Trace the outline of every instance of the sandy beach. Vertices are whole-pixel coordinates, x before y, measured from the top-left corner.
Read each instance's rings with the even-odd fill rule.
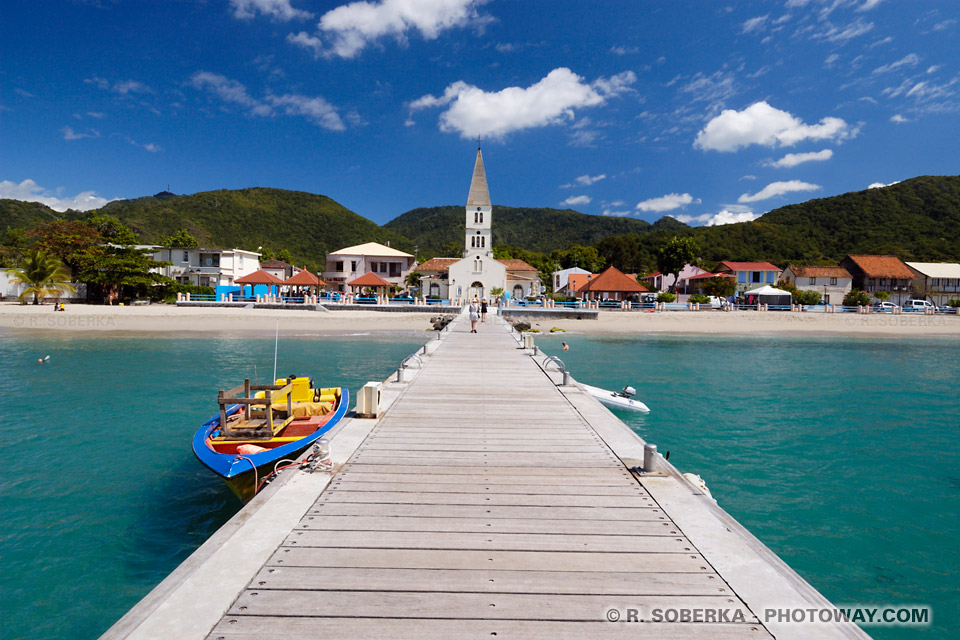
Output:
[[[280,332],[286,334],[311,334],[424,333],[432,327],[429,320],[436,312],[383,312],[371,310],[317,311],[220,308],[180,308],[170,305],[118,307],[91,305],[68,305],[66,312],[54,312],[53,307],[1,303],[0,308],[0,330],[51,332],[135,332],[158,333],[212,332],[221,333],[272,333],[279,323]],[[652,333],[742,335],[863,335],[915,337],[949,336],[960,337],[960,315],[889,314],[839,314],[741,311],[733,312],[707,311],[631,312],[603,311],[597,320],[539,319],[530,323],[544,333],[555,326],[571,333],[595,334]]]

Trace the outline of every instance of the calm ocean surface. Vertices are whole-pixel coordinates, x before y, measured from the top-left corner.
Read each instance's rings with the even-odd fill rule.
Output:
[[[658,445],[681,470],[701,474],[720,504],[836,604],[932,605],[934,624],[928,629],[867,628],[876,638],[953,638],[957,636],[960,517],[960,340],[797,339],[651,336],[613,339],[568,335],[537,338],[545,352],[560,355],[578,380],[612,389],[631,383],[653,411],[647,416],[621,415],[639,434]],[[267,380],[273,369],[273,339],[214,337],[184,339],[64,335],[45,338],[0,332],[0,410],[6,422],[6,472],[0,482],[0,638],[96,638],[240,508],[233,495],[193,458],[189,440],[196,426],[215,411],[214,394],[247,376]],[[280,340],[278,374],[311,373],[325,384],[343,384],[354,393],[365,381],[382,379],[430,336],[286,338]],[[561,338],[571,345],[570,352],[559,352]],[[36,359],[50,354],[50,362],[39,366]]]

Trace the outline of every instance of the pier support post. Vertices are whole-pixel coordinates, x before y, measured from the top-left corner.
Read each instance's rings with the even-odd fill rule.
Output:
[[[657,447],[655,444],[647,443],[644,446],[643,469],[645,473],[653,473],[657,471]]]

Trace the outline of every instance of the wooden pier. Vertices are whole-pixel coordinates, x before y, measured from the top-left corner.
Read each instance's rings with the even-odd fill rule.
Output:
[[[405,370],[411,381],[386,385],[389,408],[379,420],[351,420],[332,440],[333,454],[345,463],[336,474],[296,474],[251,504],[107,633],[105,637],[158,638],[474,638],[863,638],[868,636],[851,623],[809,625],[771,619],[768,610],[833,609],[828,601],[661,458],[659,473],[640,473],[644,442],[576,385],[561,386],[561,375],[541,369],[542,357],[522,348],[501,319],[491,315],[474,335],[463,320],[453,323],[442,340],[429,342],[420,370]]]

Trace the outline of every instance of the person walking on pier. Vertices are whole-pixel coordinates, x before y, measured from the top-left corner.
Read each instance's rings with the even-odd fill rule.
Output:
[[[486,298],[481,300],[480,310],[480,314],[481,322],[485,324],[485,319],[488,311],[488,307]]]
[[[469,317],[471,324],[471,333],[477,333],[477,326],[479,318],[479,309],[477,304],[477,300],[475,297],[472,303],[469,305],[468,310]]]

